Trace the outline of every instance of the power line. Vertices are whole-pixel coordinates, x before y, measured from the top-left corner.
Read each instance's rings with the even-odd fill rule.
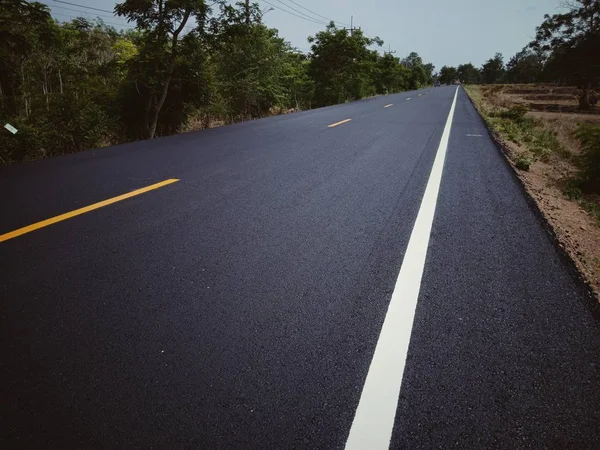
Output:
[[[83,8],[102,12],[106,12],[114,15],[114,11],[112,11],[96,8],[78,4],[72,3],[66,1],[60,0],[53,0],[54,2],[61,3],[69,5]]]
[[[307,8],[293,0],[286,0],[313,14],[321,18],[325,19],[329,21],[332,21],[338,24],[346,26],[349,26],[349,24],[336,21],[327,17],[321,15]]]
[[[69,5],[91,10],[96,11],[104,12],[112,14],[110,18],[126,20],[128,22],[130,21],[115,15],[114,11],[111,11],[79,4],[69,2],[62,0],[52,0],[55,2]],[[137,26],[128,25],[124,24],[113,24],[106,22],[104,23],[115,26],[122,26],[132,28],[137,28]],[[183,30],[195,29],[195,25],[186,25]],[[70,9],[60,6],[56,5],[55,7],[66,9]],[[71,10],[76,12],[87,13],[83,11]],[[212,6],[217,3],[215,2],[207,6]],[[109,16],[103,16],[97,15],[104,18]],[[59,14],[54,13],[58,16]]]
[[[324,24],[325,23],[318,19],[316,19],[299,10],[294,8],[295,7],[290,6],[282,1],[283,0],[275,0],[278,2],[285,6],[285,7],[290,9],[300,14],[305,17],[314,21],[317,21]]]
[[[59,8],[65,10],[86,14],[90,15],[91,13],[77,9],[70,8],[56,5],[52,7],[55,8]],[[111,19],[119,18],[118,17],[105,15],[99,14],[95,15],[98,17],[112,18]]]
[[[279,8],[280,10],[299,18],[315,23],[321,25],[327,25],[323,22],[317,21],[316,19],[310,18],[310,17],[306,15],[302,16],[294,13],[285,9],[281,8],[281,6],[277,6],[270,2],[266,0],[261,0],[263,1],[271,6],[276,7],[274,8]],[[288,6],[283,3],[281,4],[283,4],[291,9],[292,8]]]
[[[325,25],[325,23],[320,19],[315,18],[310,16],[304,12],[301,11],[291,6],[286,3],[284,3],[280,0],[276,1],[280,3],[286,7],[311,20],[321,23]],[[326,20],[332,20],[327,18],[326,18]],[[301,6],[303,5],[298,5]]]
[[[118,27],[122,27],[135,28],[135,26],[124,24],[118,24],[102,21],[104,24],[113,26]],[[74,16],[65,14],[57,13],[52,13],[52,15],[57,16],[65,17],[72,20],[84,16]]]

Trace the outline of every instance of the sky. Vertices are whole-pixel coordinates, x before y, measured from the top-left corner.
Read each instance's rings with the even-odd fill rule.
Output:
[[[400,58],[415,50],[427,62],[433,63],[438,71],[444,65],[456,66],[460,64],[471,62],[478,67],[497,52],[504,53],[505,62],[532,40],[535,34],[535,27],[541,23],[544,15],[558,13],[561,0],[365,0],[261,0],[257,2],[264,13],[263,20],[268,26],[279,29],[279,35],[301,50],[307,51],[311,48],[306,38],[325,28],[327,17],[349,27],[351,16],[354,27],[359,27],[371,37],[377,36],[383,39],[385,50],[391,49]],[[111,17],[109,13],[80,8],[51,0],[39,0],[51,6],[53,15],[60,20],[68,20],[73,17],[80,16],[93,18],[99,15],[107,24],[118,25],[127,23],[122,19]],[[116,2],[112,0],[64,0],[77,4],[112,11]],[[314,21],[308,20],[306,16],[312,17]]]

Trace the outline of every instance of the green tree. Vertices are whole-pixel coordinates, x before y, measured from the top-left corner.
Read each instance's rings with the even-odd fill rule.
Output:
[[[590,109],[590,92],[592,85],[600,80],[600,62],[598,56],[600,52],[600,0],[573,0],[566,5],[569,10],[564,13],[544,16],[545,20],[536,30],[536,38],[529,46],[535,50],[546,53],[556,76],[563,77],[576,82],[582,87],[582,93],[579,100],[580,108],[585,109]]]
[[[425,83],[431,85],[433,82],[433,77],[435,69],[435,67],[432,63],[428,63],[423,65],[426,75],[426,79]]]
[[[424,65],[421,57],[416,52],[412,52],[400,62],[405,67],[410,71],[409,82],[409,89],[413,90],[418,89],[429,81],[428,77],[430,77],[432,73],[428,74],[427,70]],[[430,70],[433,71],[433,65]]]
[[[440,83],[449,84],[453,84],[457,78],[458,76],[458,72],[456,68],[455,67],[447,66],[443,66],[440,70],[439,79]]]
[[[504,74],[504,70],[503,55],[500,53],[496,53],[494,57],[489,59],[483,65],[481,71],[482,81],[487,84],[492,84],[501,82]]]
[[[283,69],[284,75],[283,81],[289,96],[288,102],[288,106],[295,109],[310,109],[313,101],[315,85],[309,74],[310,61],[307,55],[300,52],[293,51],[287,54]]]
[[[314,36],[309,37],[308,41],[312,44],[312,55],[309,72],[315,83],[315,102],[318,107],[358,99],[375,94],[374,73],[377,60],[377,53],[367,48],[373,44],[380,45],[384,42],[377,38],[372,39],[365,36],[360,29],[351,33],[346,29],[338,29],[332,21],[324,31],[319,32]]]
[[[215,64],[215,76],[221,96],[225,103],[231,120],[240,120],[267,115],[271,111],[289,106],[292,94],[289,89],[294,89],[295,100],[298,100],[299,86],[289,83],[290,64],[294,63],[291,46],[278,36],[277,30],[268,28],[261,23],[260,12],[255,5],[248,5],[241,2],[233,6],[223,4],[221,14],[212,21],[210,39],[213,63]],[[293,66],[301,76],[302,64]]]
[[[410,73],[408,69],[401,65],[399,59],[388,53],[378,58],[375,82],[377,94],[384,94],[402,91],[408,89]]]
[[[510,83],[534,83],[540,80],[543,69],[544,58],[540,53],[532,52],[529,48],[525,48],[510,58],[510,59],[506,66],[506,81]]]
[[[159,115],[167,96],[175,68],[176,61],[181,48],[181,37],[189,21],[196,19],[196,28],[203,29],[209,9],[203,0],[126,0],[115,6],[115,13],[136,23],[138,28],[144,32],[143,46],[139,53],[135,82],[140,81],[144,87],[144,118],[140,135],[144,138],[154,138]],[[145,69],[139,66],[145,64]]]
[[[475,84],[480,82],[481,75],[478,69],[471,63],[463,64],[458,66],[457,71],[457,76],[460,81],[464,84]]]
[[[39,47],[49,47],[55,38],[55,28],[50,16],[48,7],[41,3],[18,0],[0,0],[0,105],[5,114],[13,115],[22,112],[24,116],[29,116],[31,109],[31,94],[27,76],[29,67],[36,59],[31,57]]]

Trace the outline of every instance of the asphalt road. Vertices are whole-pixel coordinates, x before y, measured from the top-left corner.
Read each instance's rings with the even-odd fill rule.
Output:
[[[354,448],[455,449],[600,449],[600,321],[522,192],[461,88],[445,87],[399,94],[176,136],[96,150],[0,169],[1,407],[1,448],[337,449],[353,443]],[[7,233],[169,179],[180,180],[16,236]],[[367,378],[386,401],[371,401]],[[373,428],[361,425],[358,414],[375,420]]]

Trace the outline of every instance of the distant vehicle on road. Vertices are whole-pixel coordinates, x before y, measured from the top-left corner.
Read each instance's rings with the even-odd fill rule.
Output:
[[[440,87],[440,85],[441,85],[439,81],[437,81],[434,83],[434,87]]]

